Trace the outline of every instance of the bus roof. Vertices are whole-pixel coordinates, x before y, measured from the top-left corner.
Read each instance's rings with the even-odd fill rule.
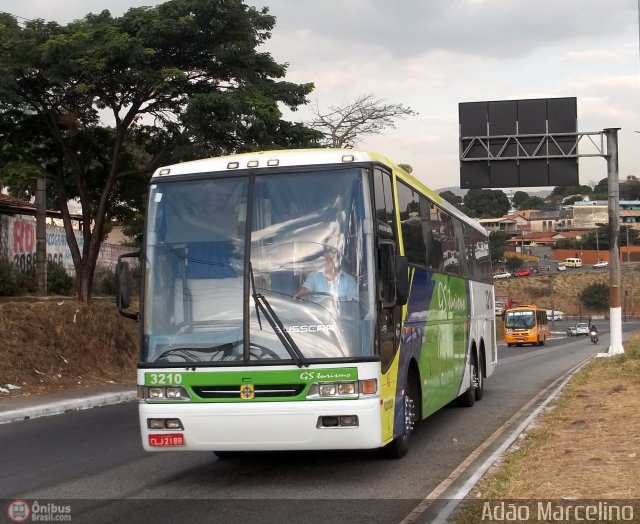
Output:
[[[386,157],[378,153],[358,150],[334,148],[316,148],[314,149],[296,149],[261,151],[195,160],[161,167],[154,172],[152,179],[177,176],[197,173],[230,172],[242,169],[271,169],[279,167],[310,166],[320,164],[343,164],[369,162],[375,162],[385,165],[394,171],[399,178],[423,193],[439,206],[445,210],[486,235],[486,230],[475,220],[467,216],[423,183]]]

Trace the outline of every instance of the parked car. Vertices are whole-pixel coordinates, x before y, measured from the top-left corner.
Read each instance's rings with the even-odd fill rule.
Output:
[[[532,269],[530,268],[525,268],[515,272],[514,275],[516,277],[520,277],[529,276],[533,274],[534,273]]]
[[[607,268],[608,266],[608,261],[602,261],[602,260],[598,262],[592,265],[594,269],[603,268]]]
[[[576,334],[579,335],[589,335],[589,327],[588,323],[577,323],[576,326]]]
[[[559,262],[557,265],[557,270],[560,271],[566,271],[566,266],[563,262]]]
[[[507,272],[499,272],[492,277],[495,279],[502,279],[509,278],[513,275],[511,273]]]

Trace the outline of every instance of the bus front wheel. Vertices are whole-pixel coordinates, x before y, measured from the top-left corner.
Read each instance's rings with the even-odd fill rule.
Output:
[[[414,429],[414,424],[420,419],[419,388],[417,380],[413,373],[409,373],[405,390],[404,401],[404,429],[403,433],[393,440],[393,441],[382,448],[383,455],[389,458],[399,459],[405,456],[409,449],[410,435]]]

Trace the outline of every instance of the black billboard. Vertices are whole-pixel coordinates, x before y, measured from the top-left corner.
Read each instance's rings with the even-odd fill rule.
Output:
[[[561,98],[472,102],[459,104],[460,152],[460,187],[464,189],[485,188],[578,185],[577,114],[577,98]]]

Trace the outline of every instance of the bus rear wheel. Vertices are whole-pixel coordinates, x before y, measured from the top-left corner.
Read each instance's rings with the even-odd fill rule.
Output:
[[[478,401],[482,400],[484,391],[484,366],[481,359],[481,364],[477,368],[477,377],[475,391],[475,400]]]
[[[472,353],[471,360],[471,367],[470,372],[471,376],[470,385],[468,389],[464,393],[460,395],[457,399],[458,404],[464,407],[471,407],[474,405],[476,398],[476,389],[478,382],[478,378],[479,374],[476,356],[475,357],[475,353]]]

